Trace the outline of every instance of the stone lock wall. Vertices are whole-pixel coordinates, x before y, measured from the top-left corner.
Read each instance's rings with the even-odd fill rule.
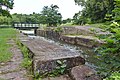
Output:
[[[61,34],[52,30],[37,30],[37,35],[39,36],[46,37],[52,39],[59,39],[60,35]]]
[[[88,29],[83,28],[79,29],[78,27],[63,27],[63,33],[61,34],[68,35],[81,35],[90,36],[94,36],[95,34]]]
[[[63,27],[63,32],[61,33],[56,32],[53,30],[49,28],[45,30],[37,30],[37,35],[39,36],[46,37],[52,39],[58,40],[68,43],[76,45],[79,45],[92,48],[92,47],[96,47],[100,46],[105,42],[98,40],[100,39],[98,39],[94,37],[96,35],[94,34],[88,30],[88,31],[83,29],[79,29],[74,27]]]
[[[60,36],[59,40],[60,38],[60,40],[65,42],[68,43],[75,45],[79,45],[91,48],[93,47],[97,47],[103,45],[101,44],[105,43],[97,39],[91,38],[86,38],[79,36],[67,36],[64,35]]]

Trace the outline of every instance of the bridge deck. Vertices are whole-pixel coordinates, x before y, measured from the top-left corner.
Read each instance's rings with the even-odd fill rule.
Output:
[[[19,29],[38,29],[39,28],[39,24],[25,24],[19,23],[15,23],[14,26],[14,28]]]

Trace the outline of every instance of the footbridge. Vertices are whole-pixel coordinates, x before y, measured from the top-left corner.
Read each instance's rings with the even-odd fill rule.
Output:
[[[37,29],[40,27],[38,23],[18,23],[16,22],[12,25],[14,25],[14,28],[21,30],[29,30],[34,29],[34,34],[36,34]]]

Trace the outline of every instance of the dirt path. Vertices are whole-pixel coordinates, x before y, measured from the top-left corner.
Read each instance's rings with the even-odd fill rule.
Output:
[[[11,53],[12,51],[13,56],[11,60],[6,63],[0,63],[0,80],[29,80],[26,74],[27,74],[26,70],[20,66],[21,62],[22,62],[23,58],[22,54],[20,50],[13,40],[10,40],[9,44],[13,45],[12,46],[10,49]]]

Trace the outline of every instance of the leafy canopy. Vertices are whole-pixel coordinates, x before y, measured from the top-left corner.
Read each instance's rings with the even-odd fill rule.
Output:
[[[112,10],[114,9],[114,0],[75,0],[75,3],[79,5],[83,6],[83,10],[80,12],[82,12],[81,16],[83,16],[85,18],[90,18],[92,22],[103,22],[106,15],[107,14],[112,14]]]
[[[13,9],[13,3],[14,5],[13,0],[0,0],[0,16],[10,16],[10,14],[8,10],[9,9]],[[3,9],[4,6],[6,9]]]
[[[43,23],[42,21],[43,25],[45,23],[49,26],[57,26],[57,24],[61,23],[62,16],[61,13],[58,12],[59,7],[57,5],[53,5],[53,3],[50,7],[46,6],[43,7],[43,12],[42,10],[41,14],[43,18]]]

